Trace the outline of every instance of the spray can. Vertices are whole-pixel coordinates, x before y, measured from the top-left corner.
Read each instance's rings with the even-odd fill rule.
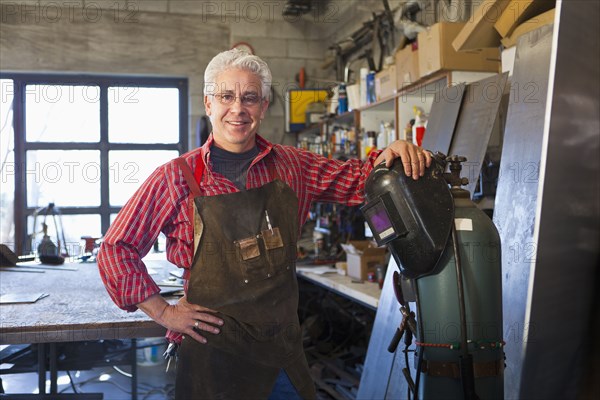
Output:
[[[339,85],[338,94],[338,111],[337,109],[339,115],[346,113],[348,110],[348,100],[347,95],[346,86],[343,82]]]

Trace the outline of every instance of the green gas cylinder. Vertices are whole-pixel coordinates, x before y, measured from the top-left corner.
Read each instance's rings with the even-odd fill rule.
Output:
[[[491,219],[471,201],[469,192],[460,187],[465,184],[465,179],[460,177],[460,163],[465,159],[457,158],[451,162],[451,171],[447,178],[451,185],[451,192],[454,203],[454,220],[455,234],[450,237],[440,259],[432,273],[414,280],[417,296],[418,336],[416,359],[423,353],[420,368],[418,396],[422,399],[466,399],[461,378],[461,358],[465,354],[461,340],[461,317],[454,240],[459,250],[464,302],[464,318],[466,322],[466,335],[468,352],[472,358],[475,395],[481,399],[502,399],[504,362],[503,343],[501,255],[499,234]]]

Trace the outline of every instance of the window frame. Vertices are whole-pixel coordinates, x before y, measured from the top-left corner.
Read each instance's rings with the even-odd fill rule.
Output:
[[[105,234],[110,224],[110,216],[119,212],[122,207],[109,205],[109,152],[115,150],[177,150],[180,155],[188,151],[188,117],[189,98],[188,79],[184,77],[150,77],[85,74],[16,73],[0,72],[0,79],[9,79],[13,81],[13,120],[15,169],[14,180],[15,187],[14,198],[15,248],[16,254],[22,254],[27,242],[27,217],[34,214],[37,207],[21,206],[27,204],[27,173],[26,152],[30,150],[100,150],[100,207],[62,207],[57,204],[62,215],[89,214],[100,215],[102,234]],[[98,86],[100,90],[100,142],[26,142],[26,93],[25,89],[27,85],[91,85]],[[110,143],[108,139],[108,89],[115,86],[122,86],[150,88],[177,88],[179,92],[179,142],[170,144],[158,143],[141,144],[137,143]]]

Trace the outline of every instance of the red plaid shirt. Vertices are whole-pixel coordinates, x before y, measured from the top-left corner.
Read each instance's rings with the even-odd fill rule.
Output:
[[[190,192],[180,169],[174,162],[170,161],[156,169],[124,206],[106,234],[97,259],[101,277],[113,301],[121,308],[128,311],[137,311],[136,304],[159,292],[159,288],[148,273],[141,258],[149,252],[161,231],[166,235],[167,259],[172,263],[189,271],[192,263],[194,250],[193,215],[190,211]],[[250,189],[264,185],[271,180],[265,157],[273,161],[279,178],[284,180],[294,191],[299,199],[298,222],[301,227],[306,220],[312,201],[341,203],[348,205],[357,205],[363,202],[364,185],[379,152],[371,152],[368,163],[354,159],[346,161],[330,160],[322,156],[290,146],[274,145],[257,135],[256,142],[259,153],[248,169],[246,187]],[[206,167],[200,187],[202,196],[211,196],[238,192],[234,184],[223,176],[210,170],[210,149],[213,139],[212,134],[202,147],[182,155],[193,171],[199,156],[203,157]],[[167,338],[177,340],[180,335],[170,331]]]

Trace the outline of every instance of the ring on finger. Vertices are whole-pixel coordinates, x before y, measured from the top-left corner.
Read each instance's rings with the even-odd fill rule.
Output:
[[[194,325],[196,329],[197,328],[199,327],[199,321],[195,321]]]

